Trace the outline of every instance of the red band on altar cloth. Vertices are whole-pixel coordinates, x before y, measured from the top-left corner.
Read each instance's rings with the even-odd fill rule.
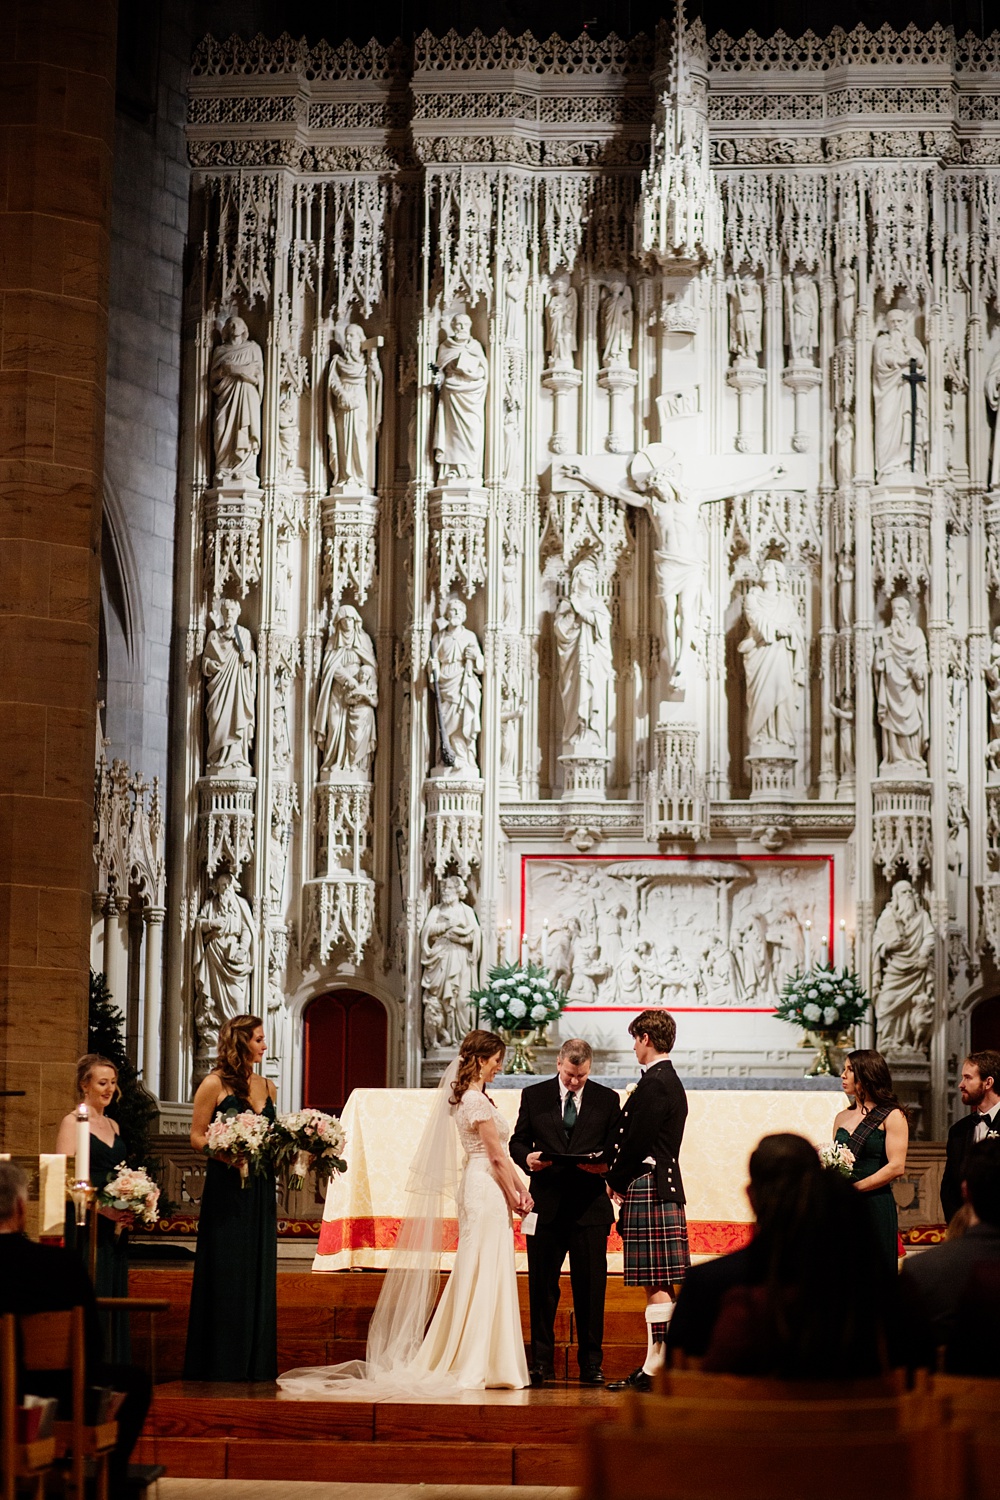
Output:
[[[370,1216],[324,1220],[321,1226],[317,1254],[321,1256],[366,1249],[389,1250],[395,1244],[401,1221],[398,1216]],[[751,1231],[750,1223],[721,1221],[691,1221],[688,1225],[690,1251],[696,1255],[724,1254],[743,1247],[749,1242]],[[455,1251],[458,1241],[458,1220],[446,1220],[444,1250]],[[608,1247],[610,1254],[621,1253],[623,1248],[616,1226],[609,1235]],[[517,1232],[514,1237],[516,1251],[524,1251],[526,1247],[525,1237]]]

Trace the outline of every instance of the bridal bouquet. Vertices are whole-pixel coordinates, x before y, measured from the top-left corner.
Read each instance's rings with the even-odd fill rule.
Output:
[[[515,1032],[543,1028],[560,1015],[566,1006],[567,998],[564,992],[555,988],[549,978],[547,969],[531,963],[524,964],[499,964],[491,969],[485,987],[472,992],[471,999],[476,1003],[480,1017],[498,1029]]]
[[[229,1111],[211,1122],[206,1133],[205,1153],[211,1157],[227,1156],[235,1159],[228,1164],[238,1165],[242,1184],[245,1188],[250,1170],[257,1172],[265,1165],[272,1128],[269,1120],[251,1109],[242,1112]]]
[[[838,971],[827,965],[820,965],[804,973],[798,973],[788,977],[774,1015],[812,1032],[848,1030],[863,1018],[870,1006],[870,1001],[862,988],[858,976],[845,969]]]
[[[822,1166],[826,1169],[833,1170],[848,1178],[852,1177],[855,1160],[854,1153],[842,1142],[830,1142],[818,1148],[818,1152]]]
[[[325,1184],[333,1172],[346,1173],[347,1165],[343,1155],[346,1144],[346,1136],[340,1120],[313,1107],[278,1116],[275,1126],[274,1157],[276,1165],[288,1171],[288,1186],[292,1189],[301,1188],[310,1169],[315,1171],[318,1185]]]
[[[122,1163],[117,1167],[100,1192],[98,1201],[100,1206],[132,1213],[141,1223],[151,1226],[159,1220],[158,1204],[160,1189],[143,1168],[131,1168]],[[116,1226],[116,1234],[121,1233],[121,1223]]]

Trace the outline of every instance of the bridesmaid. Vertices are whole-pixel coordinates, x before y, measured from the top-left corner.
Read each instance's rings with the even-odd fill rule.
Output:
[[[80,1101],[88,1105],[91,1140],[90,1175],[93,1186],[100,1190],[126,1158],[126,1146],[117,1122],[107,1115],[107,1108],[119,1097],[117,1068],[108,1058],[96,1053],[89,1053],[80,1058],[77,1065],[77,1093]],[[101,1207],[98,1211],[95,1293],[100,1297],[128,1297],[128,1230],[134,1219],[130,1212]],[[126,1314],[116,1313],[111,1316],[108,1360],[114,1363],[130,1363],[129,1319]],[[67,1208],[65,1238],[66,1248],[77,1249],[86,1263],[89,1251],[88,1234],[77,1230],[73,1208],[71,1203]],[[56,1152],[70,1156],[76,1151],[76,1116],[70,1112],[61,1121],[56,1142]]]
[[[242,1182],[238,1166],[213,1158],[207,1162],[198,1226],[197,1247],[190,1306],[184,1372],[185,1379],[212,1381],[273,1381],[277,1374],[277,1324],[276,1303],[277,1227],[275,1175],[268,1168]],[[243,1014],[225,1022],[220,1030],[217,1064],[199,1086],[194,1100],[190,1141],[195,1150],[204,1150],[209,1123],[227,1108],[252,1109],[274,1121],[275,1086],[254,1071],[267,1052],[262,1021],[256,1017]]]
[[[908,1121],[893,1090],[891,1075],[883,1056],[874,1050],[854,1050],[847,1055],[842,1074],[842,1088],[852,1102],[838,1114],[834,1123],[834,1139],[852,1151],[856,1158],[852,1175],[856,1189],[865,1196],[875,1237],[889,1265],[895,1270],[898,1262],[898,1218],[891,1183],[905,1174],[908,1143]]]

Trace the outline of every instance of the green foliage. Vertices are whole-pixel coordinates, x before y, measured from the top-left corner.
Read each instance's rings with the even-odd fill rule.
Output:
[[[152,1125],[157,1113],[156,1103],[143,1086],[128,1056],[124,1040],[125,1020],[110,994],[105,974],[90,971],[88,1030],[88,1050],[105,1056],[117,1067],[120,1096],[108,1109],[108,1116],[117,1120],[125,1143],[127,1164],[132,1167],[144,1166],[151,1171],[158,1165],[151,1156],[151,1137]]]

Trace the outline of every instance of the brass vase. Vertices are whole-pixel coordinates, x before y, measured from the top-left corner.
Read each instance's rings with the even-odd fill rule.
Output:
[[[504,1030],[500,1033],[507,1047],[507,1055],[503,1072],[507,1075],[534,1075],[534,1054],[530,1049],[532,1043],[536,1040],[534,1028],[514,1030]]]
[[[839,1076],[840,1069],[836,1066],[833,1054],[834,1049],[849,1046],[851,1039],[849,1034],[838,1028],[832,1029],[820,1029],[807,1032],[803,1045],[815,1045],[817,1049],[812,1066],[807,1069],[804,1076],[809,1077],[828,1077]]]

